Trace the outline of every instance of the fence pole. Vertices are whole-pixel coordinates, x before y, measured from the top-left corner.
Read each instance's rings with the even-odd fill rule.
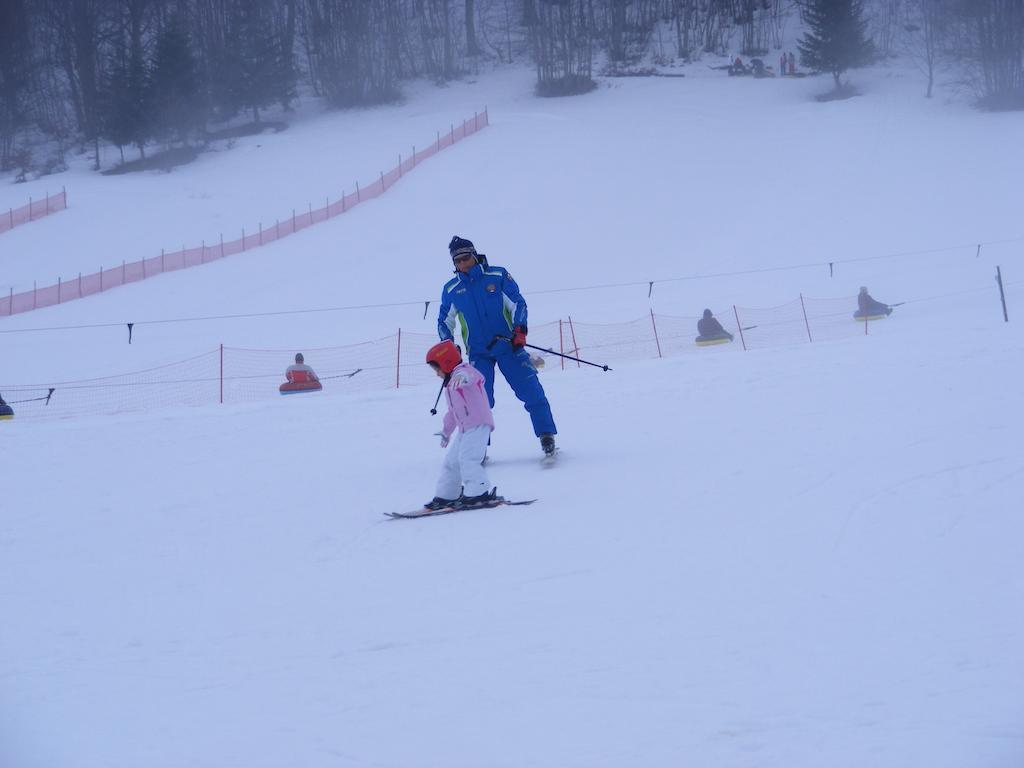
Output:
[[[398,166],[399,178],[402,178],[403,174],[402,169],[402,157],[400,153],[398,156]]]
[[[219,400],[220,404],[223,404],[224,363],[224,348],[222,342],[220,345],[220,373],[219,377],[220,385],[220,396]]]
[[[474,113],[474,131],[475,133],[478,129],[478,115],[476,111]]]
[[[296,230],[296,220],[295,209],[293,209],[292,214],[292,232],[294,233]]]
[[[9,208],[9,214],[10,228],[12,228],[12,230],[14,226],[13,215],[13,208]]]
[[[50,211],[49,208],[49,198],[48,191],[49,190],[45,191],[45,210],[44,215],[48,215]]]
[[[100,282],[100,291],[102,294],[103,290],[103,269],[101,265],[99,272]]]
[[[122,262],[122,285],[126,284],[126,263],[124,259]]]
[[[361,202],[361,195],[358,181],[355,182],[357,198],[357,203]]]
[[[242,249],[243,253],[246,250],[245,245],[245,232],[244,228],[242,228],[241,233],[241,239]]]
[[[78,297],[82,299],[82,274],[83,273],[79,272],[78,279]]]
[[[573,355],[578,359],[580,355],[580,352],[574,331],[574,325],[571,315],[568,319],[573,347]],[[581,363],[577,359],[577,367],[581,369]]]
[[[58,304],[62,303],[61,302],[61,277],[58,277],[58,285],[57,283],[58,291]]]
[[[396,389],[400,387],[400,371],[401,349],[401,328],[398,329],[397,344],[396,367]]]
[[[262,222],[258,222],[258,243],[261,247],[263,245],[262,230]]]
[[[454,130],[454,125],[452,122],[450,125],[450,141],[449,146],[451,146],[455,143]]]
[[[1004,318],[1004,322],[1008,322],[1008,316],[1003,284],[1000,267],[997,264],[997,271],[996,278],[999,288],[1000,296]]]
[[[738,329],[741,337],[741,341],[744,351],[748,351],[745,342],[745,337],[743,333],[743,328],[738,316],[738,311],[735,304],[734,307],[734,313]]]
[[[279,219],[275,221],[275,239],[277,239],[280,237],[279,230]]]
[[[30,196],[29,201],[29,222],[33,222],[32,215],[32,199]]]
[[[801,305],[805,321],[805,325],[807,332],[809,342],[813,342],[810,329],[803,296],[801,292],[800,297]]]
[[[865,314],[864,321],[864,331],[865,335],[868,335],[868,322],[869,324],[868,316],[869,315]]]
[[[9,316],[13,314],[13,286],[9,290]]]
[[[662,359],[662,351],[660,345],[660,341],[658,335],[653,309],[650,310],[652,325],[654,332],[658,353],[658,357]]]
[[[440,133],[441,132],[437,131],[436,144],[436,151],[440,151]]]
[[[380,179],[382,187],[382,192],[386,190],[383,171],[381,171],[380,174]]]
[[[35,280],[33,282],[33,309],[37,309],[37,284]]]
[[[347,208],[346,207],[346,195],[344,191],[344,189],[341,194],[342,212],[342,213],[346,212]]]
[[[412,167],[415,168],[417,163],[417,158],[415,145],[413,145],[412,148]]]
[[[560,353],[564,356],[560,357],[561,365],[561,369],[564,371],[565,364],[564,349],[563,321],[560,317],[559,322]]]
[[[205,264],[205,240],[201,240],[201,264]]]
[[[219,232],[220,248],[220,257],[223,258],[224,254],[224,249],[223,234]]]

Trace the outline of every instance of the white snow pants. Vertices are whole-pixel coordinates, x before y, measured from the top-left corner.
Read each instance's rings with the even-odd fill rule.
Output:
[[[444,459],[440,476],[436,487],[435,496],[445,499],[454,499],[460,496],[460,487],[466,496],[475,496],[492,491],[486,471],[482,465],[491,431],[490,426],[482,425],[464,432],[457,430],[453,436]]]

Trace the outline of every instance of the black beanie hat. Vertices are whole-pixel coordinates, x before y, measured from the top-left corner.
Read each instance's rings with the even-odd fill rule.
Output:
[[[477,253],[474,244],[469,240],[456,235],[452,237],[452,238],[449,244],[449,252],[452,257],[461,252],[469,252],[476,257]]]

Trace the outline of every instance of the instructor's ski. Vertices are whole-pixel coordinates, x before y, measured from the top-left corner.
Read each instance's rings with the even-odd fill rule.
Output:
[[[453,513],[457,512],[508,506],[529,505],[537,501],[537,499],[516,501],[502,500],[482,504],[463,506],[452,506],[434,510],[424,508],[420,510],[405,513],[385,512],[384,515],[392,519],[412,519]]]

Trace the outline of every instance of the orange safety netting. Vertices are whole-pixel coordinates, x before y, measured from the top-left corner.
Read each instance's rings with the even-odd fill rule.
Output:
[[[65,210],[67,206],[67,199],[66,190],[52,197],[47,193],[43,200],[30,200],[28,204],[17,208],[10,208],[8,212],[0,214],[0,234],[20,225],[37,220],[50,214]]]
[[[18,293],[11,292],[0,299],[0,316],[18,314],[80,298],[171,271],[196,266],[265,245],[342,214],[361,203],[379,196],[426,159],[485,128],[490,123],[487,110],[442,134],[438,133],[435,143],[425,150],[413,150],[413,156],[403,159],[399,156],[399,164],[365,187],[356,186],[356,190],[333,202],[326,200],[323,207],[297,212],[265,228],[260,224],[256,232],[242,232],[240,238],[187,248],[136,261],[67,280],[59,279],[56,284]],[[47,200],[60,202],[60,210],[66,207],[66,194]],[[23,209],[9,212],[12,223]],[[0,232],[5,230],[0,221]]]

